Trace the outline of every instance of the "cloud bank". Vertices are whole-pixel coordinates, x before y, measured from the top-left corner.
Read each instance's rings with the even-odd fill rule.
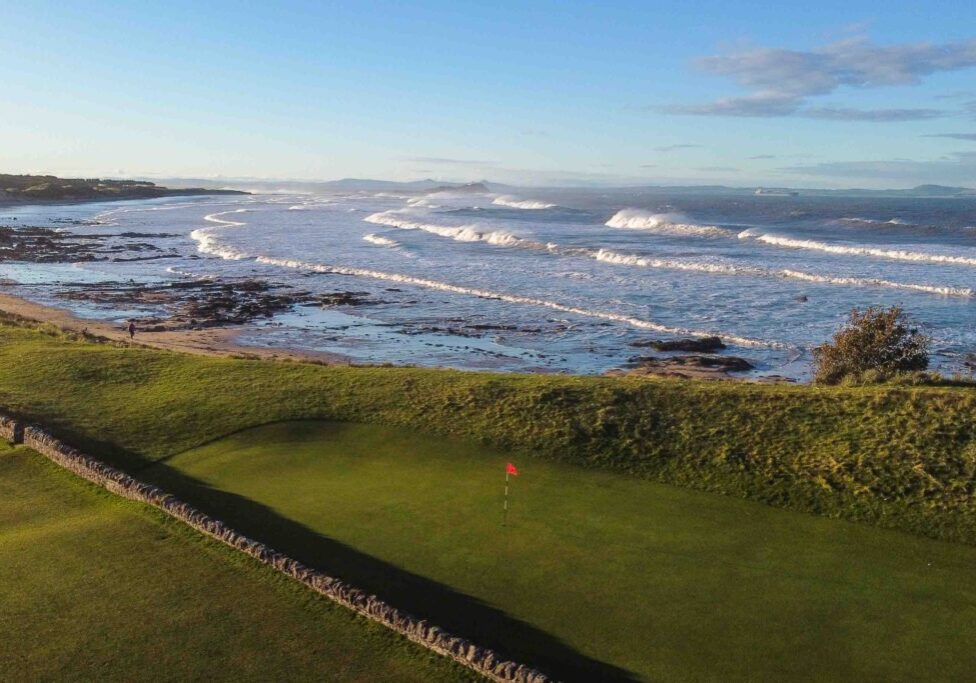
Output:
[[[701,58],[695,62],[699,68],[709,73],[728,78],[749,91],[748,95],[723,98],[707,103],[663,107],[665,112],[706,116],[771,117],[793,116],[830,120],[857,121],[902,121],[932,119],[947,114],[943,110],[927,108],[885,109],[858,109],[842,107],[812,107],[807,103],[810,98],[830,95],[842,87],[858,89],[918,85],[926,77],[937,73],[955,71],[976,66],[976,39],[939,45],[923,43],[883,46],[874,44],[865,38],[850,38],[807,51],[772,48],[757,48]]]
[[[976,141],[976,133],[941,133],[937,134],[930,134],[923,137],[945,138],[970,141]]]
[[[654,151],[659,152],[667,152],[674,151],[682,149],[701,148],[703,145],[695,144],[671,144],[673,145],[662,146],[653,148]]]
[[[779,169],[788,173],[813,177],[872,179],[880,179],[912,183],[945,183],[971,186],[976,183],[976,152],[957,152],[939,159],[923,161],[899,159],[890,160],[830,162],[787,167]]]

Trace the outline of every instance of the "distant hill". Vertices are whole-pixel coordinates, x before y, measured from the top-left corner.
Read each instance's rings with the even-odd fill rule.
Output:
[[[193,189],[208,185],[238,188],[256,193],[286,193],[373,192],[426,193],[444,191],[482,193],[492,192],[505,193],[541,188],[528,188],[484,180],[472,183],[437,181],[430,178],[412,181],[397,181],[362,178],[345,178],[331,181],[245,178],[222,177],[205,179],[197,178],[162,178],[156,180],[171,188]],[[827,196],[928,198],[941,197],[976,198],[976,189],[930,184],[925,184],[911,188],[889,189],[869,189],[861,188],[829,189],[771,186],[763,186],[760,196]],[[758,186],[686,185],[622,185],[618,186],[583,187],[573,186],[544,188],[550,190],[565,190],[602,192],[611,192],[615,190],[657,193],[664,195],[757,195]]]
[[[249,178],[215,178],[209,179],[187,178],[162,178],[157,181],[171,187],[186,187],[207,184],[238,188],[257,193],[289,193],[374,192],[423,193],[443,191],[480,192],[507,192],[517,189],[513,186],[485,181],[474,183],[453,182],[424,179],[412,181],[397,181],[357,178],[345,178],[338,180],[325,181],[284,179],[276,180]]]
[[[429,193],[446,192],[466,194],[480,194],[489,193],[492,191],[484,182],[478,182],[459,185],[449,184],[436,186],[425,191]]]
[[[968,188],[927,184],[917,186],[909,190],[903,191],[916,196],[970,196],[976,197],[976,190]]]
[[[223,194],[248,194],[237,190],[216,190],[197,187],[175,189],[159,186],[151,182],[135,180],[115,180],[92,178],[80,178],[68,179],[47,175],[22,175],[0,174],[0,201],[11,202],[94,200],[137,199],[177,196]]]

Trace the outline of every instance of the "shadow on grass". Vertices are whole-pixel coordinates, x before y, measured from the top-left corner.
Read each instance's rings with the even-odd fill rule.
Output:
[[[280,515],[270,508],[245,497],[215,488],[183,473],[164,463],[154,462],[67,428],[56,430],[68,442],[114,465],[132,472],[143,481],[155,484],[205,512],[224,521],[240,532],[327,574],[340,578],[365,591],[375,594],[392,605],[485,647],[490,647],[504,657],[535,667],[557,679],[565,681],[636,681],[636,677],[628,671],[586,656],[549,634],[469,595],[366,554]]]

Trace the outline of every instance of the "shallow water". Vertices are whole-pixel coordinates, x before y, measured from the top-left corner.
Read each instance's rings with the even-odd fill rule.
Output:
[[[64,283],[214,276],[258,276],[314,292],[361,291],[380,303],[335,309],[298,308],[246,333],[244,343],[338,352],[362,361],[526,371],[601,372],[621,365],[636,352],[628,342],[715,333],[731,344],[728,353],[749,358],[765,373],[806,377],[810,348],[828,338],[854,306],[902,304],[934,340],[935,363],[947,371],[958,369],[963,354],[976,350],[976,199],[882,199],[689,194],[685,192],[559,190],[500,195],[453,193],[418,195],[375,193],[176,198],[135,202],[0,209],[0,224],[49,225],[77,232],[112,234],[131,232],[172,234],[153,240],[179,257],[147,262],[38,265],[0,263],[0,278],[21,283],[14,293],[64,306],[52,296]],[[119,320],[134,313],[67,301],[80,314]]]

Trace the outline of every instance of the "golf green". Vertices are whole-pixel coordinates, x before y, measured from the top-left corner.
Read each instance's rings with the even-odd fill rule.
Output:
[[[151,681],[224,680],[458,681],[477,677],[316,595],[296,583],[142,505],[117,498],[61,470],[34,452],[0,444],[0,679],[7,681],[74,680]]]
[[[976,548],[767,507],[760,504],[493,450],[485,447],[382,426],[293,421],[247,430],[150,466],[141,476],[152,478],[249,533],[441,625],[563,677],[692,680],[846,679],[903,680],[967,678],[976,662],[971,645],[976,633]],[[521,472],[511,483],[511,514],[503,527],[502,509],[505,463],[512,460]]]

